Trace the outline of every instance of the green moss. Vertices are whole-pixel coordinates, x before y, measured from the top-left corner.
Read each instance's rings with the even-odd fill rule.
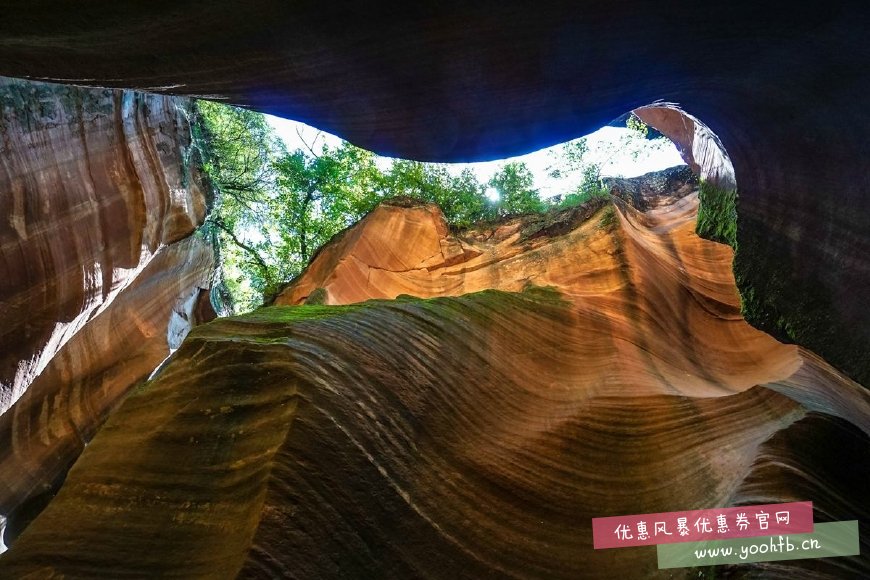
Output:
[[[452,311],[461,311],[467,314],[467,306],[480,307],[496,310],[512,309],[521,310],[535,310],[542,314],[552,312],[552,308],[560,309],[568,304],[559,291],[553,287],[545,287],[527,284],[522,292],[508,292],[490,289],[455,297],[440,297],[425,299],[403,296],[401,301],[385,300],[373,300],[362,303],[357,306],[388,306],[392,304],[406,304],[431,312],[447,315]]]
[[[741,216],[739,231],[737,225],[737,192],[718,187],[708,182],[701,182],[699,194],[700,204],[696,228],[699,236],[729,245],[735,250],[734,265],[735,279],[741,299],[741,311],[746,321],[783,342],[799,344],[815,352],[862,384],[870,384],[870,352],[865,348],[870,342],[870,331],[854,327],[839,318],[829,284],[813,275],[801,273],[799,264],[783,257],[792,255],[790,244],[758,235],[769,230],[769,226]]]
[[[583,191],[569,194],[559,203],[558,207],[561,209],[565,209],[581,205],[593,199],[598,198],[606,200],[610,199],[610,189],[605,187],[594,187]]]
[[[366,326],[365,321],[390,326],[408,318],[429,320],[428,327],[432,333],[446,332],[446,323],[464,325],[472,324],[484,328],[498,320],[514,320],[523,313],[558,324],[565,323],[567,302],[555,288],[529,285],[521,292],[507,292],[491,290],[455,297],[443,297],[424,299],[406,296],[396,300],[373,300],[350,305],[314,305],[262,307],[250,313],[216,320],[193,329],[184,343],[189,349],[203,341],[226,340],[235,342],[279,345],[285,343],[295,325],[328,324],[335,319],[339,325]]]
[[[598,227],[603,230],[608,231],[612,230],[618,222],[614,205],[612,203],[606,207],[599,218]]]
[[[114,107],[111,91],[107,89],[94,89],[65,85],[0,77],[0,128],[7,129],[17,124],[29,132],[65,123],[72,125],[89,121],[99,116],[108,116],[113,113]]]
[[[275,306],[263,307],[247,314],[219,319],[211,323],[198,328],[206,329],[211,326],[247,322],[285,325],[361,313],[372,309],[410,306],[428,311],[437,311],[448,316],[450,310],[467,306],[483,306],[497,308],[541,309],[543,314],[553,308],[562,308],[568,304],[557,289],[528,284],[523,292],[515,293],[496,290],[488,290],[456,297],[439,297],[426,299],[405,295],[395,300],[378,299],[349,305],[325,305]]]
[[[331,305],[272,306],[259,308],[249,313],[222,319],[230,322],[235,321],[288,324],[304,321],[317,320],[343,315],[360,310],[375,301],[370,301],[365,303],[349,305]]]
[[[325,288],[318,287],[309,294],[305,301],[305,305],[324,305],[328,296],[328,294]]]
[[[417,301],[422,299],[420,297],[408,294],[399,294],[395,299],[396,302],[412,302]]]
[[[737,194],[736,190],[722,188],[703,180],[699,187],[699,197],[700,205],[697,218],[696,229],[697,234],[703,238],[729,245],[736,250],[737,244],[737,210],[736,206]]]
[[[857,327],[839,316],[832,293],[825,281],[813,275],[801,274],[792,261],[781,257],[791,255],[789,244],[777,242],[757,234],[769,229],[759,222],[742,219],[738,246],[735,254],[734,267],[735,278],[741,295],[742,314],[749,323],[784,342],[797,343],[815,352],[860,383],[870,386],[870,351],[866,348],[870,341],[870,330]]]
[[[800,263],[784,258],[792,255],[791,245],[758,233],[770,231],[769,226],[742,216],[739,231],[737,227],[737,194],[735,190],[726,190],[707,182],[701,182],[699,196],[700,202],[696,230],[699,236],[729,245],[735,250],[734,273],[741,300],[741,311],[746,321],[783,342],[799,344],[815,352],[862,384],[870,384],[870,353],[866,347],[870,342],[870,330],[858,328],[840,318],[828,283],[800,267]]]
[[[570,303],[564,298],[559,290],[553,286],[538,286],[530,282],[525,285],[522,293],[524,296],[529,297],[539,302],[565,306]]]

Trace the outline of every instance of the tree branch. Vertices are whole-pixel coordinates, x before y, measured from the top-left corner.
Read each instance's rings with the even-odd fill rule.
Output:
[[[267,264],[263,260],[255,249],[241,241],[230,228],[229,229],[222,220],[217,219],[212,221],[216,225],[229,236],[231,240],[235,245],[244,250],[254,259],[262,271],[264,276],[267,280],[271,279],[269,268]]]
[[[322,135],[322,131],[318,131],[315,136],[310,146],[303,138],[298,125],[295,130],[297,135],[299,139],[312,155],[316,158],[320,158],[320,155],[313,150],[313,146],[316,145],[318,139]]]

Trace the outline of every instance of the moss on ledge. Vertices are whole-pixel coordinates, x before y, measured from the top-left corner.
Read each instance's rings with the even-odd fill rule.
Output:
[[[737,195],[736,190],[721,188],[708,181],[701,181],[699,188],[699,205],[696,227],[697,234],[703,238],[729,245],[733,248],[737,249],[737,216],[736,201]]]
[[[701,182],[696,232],[703,238],[730,245],[735,251],[733,266],[736,283],[741,299],[741,311],[747,322],[783,342],[799,344],[813,351],[861,384],[870,385],[870,354],[865,346],[870,343],[869,330],[851,328],[847,334],[841,331],[849,325],[838,316],[833,297],[827,285],[815,276],[801,275],[793,261],[781,258],[791,254],[785,242],[778,248],[775,240],[760,237],[758,233],[768,229],[765,225],[747,218],[741,218],[739,232],[737,226],[737,191],[720,188],[709,182]]]
[[[812,275],[801,275],[791,260],[781,258],[789,255],[789,247],[783,242],[781,246],[757,233],[764,231],[763,224],[741,218],[739,242],[734,261],[734,273],[741,300],[742,313],[747,322],[784,342],[795,343],[810,349],[858,382],[866,386],[870,385],[870,355],[866,346],[870,343],[870,330],[856,327],[840,317],[833,296],[824,281]]]
[[[467,318],[471,320],[489,318],[493,313],[520,312],[533,313],[539,316],[559,320],[564,316],[564,309],[570,304],[557,289],[529,284],[520,292],[508,292],[490,289],[455,297],[420,298],[403,294],[393,300],[375,299],[353,304],[338,305],[307,304],[292,306],[266,306],[246,314],[218,319],[192,329],[187,342],[194,342],[200,339],[220,339],[262,343],[282,342],[287,335],[287,327],[296,324],[322,321],[331,318],[366,316],[373,312],[381,312],[385,317],[398,310],[410,314],[427,313],[443,319]]]

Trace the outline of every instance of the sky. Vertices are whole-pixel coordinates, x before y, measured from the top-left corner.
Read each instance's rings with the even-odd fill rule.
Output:
[[[554,162],[553,154],[561,145],[551,147],[520,156],[485,162],[444,164],[456,175],[466,168],[471,168],[480,183],[486,183],[501,165],[509,161],[520,161],[525,163],[535,178],[535,187],[539,188],[542,199],[571,190],[573,185],[569,179],[557,179],[550,177],[548,169]],[[612,176],[633,177],[684,163],[673,144],[668,140],[664,146],[643,148],[634,159],[628,152],[614,155],[602,172],[602,176]],[[343,141],[339,138],[299,122],[266,115],[267,121],[291,151],[300,148],[305,149],[307,144],[317,151],[325,144],[335,148]],[[631,132],[628,128],[604,127],[586,137],[590,161],[602,161],[610,154],[604,153],[609,144],[614,144]],[[379,157],[378,164],[383,170],[391,163],[391,158]]]

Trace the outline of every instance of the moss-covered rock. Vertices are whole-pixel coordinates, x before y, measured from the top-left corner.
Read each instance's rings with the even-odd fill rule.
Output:
[[[870,343],[870,333],[865,329],[851,327],[849,333],[842,332],[848,323],[837,316],[833,297],[827,285],[812,273],[801,274],[792,261],[781,257],[792,255],[785,240],[780,244],[758,236],[767,226],[747,217],[741,217],[738,225],[737,191],[719,187],[709,182],[701,182],[699,194],[700,202],[696,230],[701,237],[730,245],[735,250],[734,273],[741,300],[741,313],[750,324],[774,336],[780,341],[799,344],[817,353],[862,384],[870,385],[870,354],[865,346]]]
[[[328,294],[325,288],[321,287],[318,287],[310,293],[308,297],[305,301],[305,305],[321,305],[325,304],[328,297]]]
[[[701,237],[729,245],[736,249],[737,245],[737,194],[736,190],[722,188],[708,181],[701,181],[699,188],[699,196],[700,206],[698,212],[696,231]]]
[[[784,240],[779,248],[768,240],[763,240],[757,233],[763,229],[751,220],[741,219],[738,244],[734,261],[734,272],[742,304],[742,314],[749,323],[785,342],[797,343],[821,355],[829,362],[865,386],[870,385],[870,352],[866,349],[870,341],[870,330],[854,326],[839,318],[834,299],[827,285],[812,274],[800,276],[791,260],[783,260],[778,256],[789,256],[788,245]]]

